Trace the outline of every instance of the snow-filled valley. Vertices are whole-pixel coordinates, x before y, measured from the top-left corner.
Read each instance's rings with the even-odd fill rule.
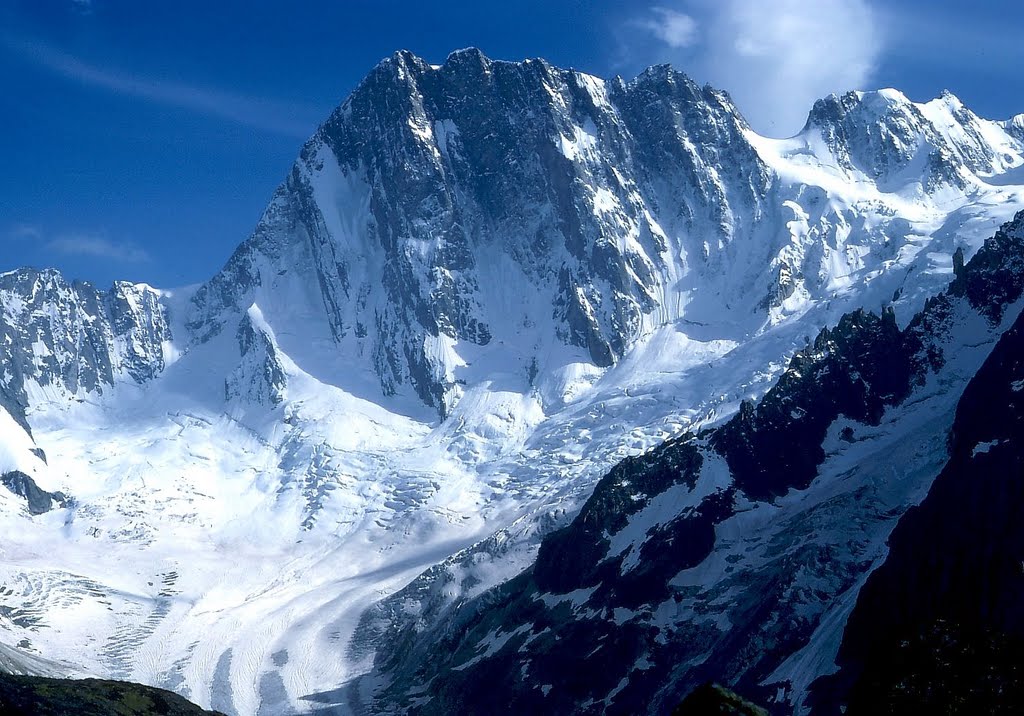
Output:
[[[44,492],[68,497],[65,504],[31,515],[22,496],[0,488],[0,642],[26,670],[127,679],[164,687],[228,714],[351,713],[371,708],[373,676],[375,645],[363,619],[369,609],[439,564],[453,573],[446,600],[477,595],[528,568],[543,536],[568,523],[609,468],[689,429],[717,425],[769,390],[793,354],[851,310],[892,308],[903,326],[1024,203],[1022,123],[981,120],[949,94],[920,105],[893,90],[833,96],[816,104],[802,133],[784,141],[757,136],[725,96],[667,68],[653,68],[628,84],[555,68],[543,62],[503,63],[463,50],[436,68],[405,52],[383,61],[309,141],[254,232],[206,285],[172,290],[122,285],[104,293],[49,272],[19,270],[0,275],[0,473],[25,473]],[[871,428],[856,447],[830,440],[829,483],[751,509],[721,526],[722,549],[680,578],[705,587],[722,581],[742,536],[766,545],[829,498],[841,501],[858,479],[902,449],[912,476],[871,492],[901,505],[921,499],[942,456],[913,441],[919,423],[949,424],[958,394],[997,337],[971,324],[955,337],[966,368],[954,361],[919,398],[927,403],[897,429]],[[776,675],[798,685],[825,671],[855,593],[822,607],[814,644],[792,654]]]

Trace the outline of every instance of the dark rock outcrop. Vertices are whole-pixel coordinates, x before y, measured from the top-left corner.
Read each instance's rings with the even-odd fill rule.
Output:
[[[33,515],[44,514],[57,506],[62,507],[68,506],[70,500],[61,492],[48,492],[41,489],[30,476],[20,471],[12,471],[0,475],[0,481],[8,490],[26,500],[29,512]]]
[[[686,697],[681,704],[672,711],[672,716],[768,716],[768,712],[731,691],[717,684],[707,683],[697,688]]]

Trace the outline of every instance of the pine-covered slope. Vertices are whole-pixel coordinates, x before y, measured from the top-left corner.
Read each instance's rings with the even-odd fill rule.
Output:
[[[217,716],[217,712],[206,711],[190,703],[177,694],[138,684],[93,679],[65,680],[33,676],[17,676],[0,673],[0,711],[8,716],[65,716],[70,713],[79,716]]]

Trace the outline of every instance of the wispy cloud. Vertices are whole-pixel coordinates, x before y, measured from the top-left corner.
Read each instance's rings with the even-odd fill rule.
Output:
[[[142,248],[132,242],[114,241],[100,235],[80,234],[67,234],[48,241],[45,246],[47,250],[53,251],[68,256],[80,256],[105,259],[122,263],[143,263],[151,261],[151,256]]]
[[[276,134],[302,139],[309,137],[315,129],[318,114],[314,108],[288,104],[221,91],[180,82],[154,79],[91,64],[75,56],[40,42],[28,42],[0,34],[0,44],[37,65],[53,73],[84,85],[233,122]]]
[[[28,224],[16,224],[8,228],[4,235],[8,240],[17,241],[40,241],[43,237],[43,233],[38,227]]]
[[[68,232],[51,232],[37,225],[26,223],[17,223],[0,231],[0,238],[13,243],[25,244],[32,243],[43,251],[62,255],[95,258],[126,264],[146,263],[152,260],[150,254],[142,247],[132,241],[122,240],[114,240],[101,231],[95,232],[74,231]]]
[[[692,46],[698,38],[698,24],[694,18],[682,12],[667,7],[652,7],[648,16],[634,21],[636,26],[645,29],[671,48],[684,48]]]
[[[671,7],[653,6],[632,21],[634,26],[642,28],[647,34],[630,37],[645,60],[669,61],[701,80],[729,91],[755,129],[773,136],[791,135],[800,129],[814,100],[833,92],[865,88],[873,75],[884,40],[874,11],[864,0],[684,0]]]

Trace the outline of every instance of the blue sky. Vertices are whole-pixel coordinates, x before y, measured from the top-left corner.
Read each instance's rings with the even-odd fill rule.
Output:
[[[655,0],[651,2],[591,0],[317,2],[82,0],[0,0],[0,158],[0,271],[22,265],[52,266],[102,285],[120,277],[169,287],[201,281],[217,270],[249,232],[306,138],[379,59],[402,47],[438,63],[453,49],[476,45],[498,60],[538,57],[603,76],[633,76],[648,64],[669,61],[698,79],[729,90],[756,130],[779,137],[798,131],[813,100],[835,90],[896,86],[916,100],[927,100],[948,87],[983,117],[1004,118],[1024,111],[1024,42],[1024,3],[998,0],[970,3],[946,0]]]

